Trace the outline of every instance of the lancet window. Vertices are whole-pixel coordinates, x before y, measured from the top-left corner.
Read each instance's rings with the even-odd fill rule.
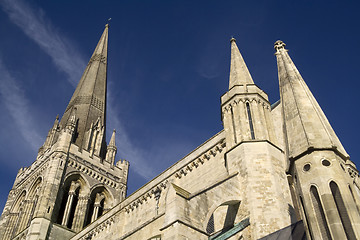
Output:
[[[88,207],[85,222],[85,226],[86,226],[97,219],[105,213],[111,206],[112,202],[112,198],[108,191],[104,188],[106,187],[101,186],[96,188],[91,192],[88,204]]]
[[[19,223],[19,232],[29,226],[32,219],[35,213],[35,210],[37,205],[41,187],[42,182],[42,178],[38,178],[31,187],[24,203],[24,215],[20,222]]]
[[[253,121],[251,113],[250,105],[249,102],[246,102],[246,107],[248,118],[250,130],[251,139],[255,139],[254,129],[253,125]]]
[[[351,185],[348,185],[350,193],[351,193],[353,199],[357,209],[357,210],[360,215],[360,212],[359,207],[357,203],[353,192],[351,187],[349,186]]]
[[[79,209],[83,203],[81,202],[84,200],[80,199],[81,192],[84,192],[85,185],[81,177],[76,175],[67,179],[64,185],[62,196],[57,218],[57,223],[67,227],[68,228],[73,229],[78,228],[79,222],[83,221],[84,216]]]
[[[10,210],[10,216],[8,222],[4,235],[4,239],[9,239],[15,236],[29,226],[30,223],[34,215],[36,206],[38,201],[39,192],[40,186],[41,188],[42,179],[38,178],[32,185],[28,191],[23,191],[18,197],[14,203]]]
[[[89,130],[88,129],[88,134],[86,148],[91,154],[91,155],[94,154],[98,155],[100,153],[101,143],[102,145],[101,140],[103,135],[104,127],[101,123],[101,119],[99,117],[96,122],[92,123]]]
[[[339,189],[337,184],[333,181],[330,182],[330,187],[340,218],[345,231],[345,233],[348,239],[350,240],[354,239],[355,240],[356,238],[355,234],[351,225],[351,222],[348,214],[343,200]]]
[[[313,205],[315,212],[316,219],[319,227],[322,238],[323,239],[327,239],[331,240],[332,238],[330,232],[325,215],[323,208],[318,192],[317,188],[315,186],[311,186],[310,191],[310,193]]]
[[[18,197],[16,201],[14,203],[10,211],[9,218],[6,228],[4,236],[4,239],[9,239],[13,237],[19,230],[18,225],[20,220],[23,215],[24,205],[25,201],[26,191],[23,191]]]

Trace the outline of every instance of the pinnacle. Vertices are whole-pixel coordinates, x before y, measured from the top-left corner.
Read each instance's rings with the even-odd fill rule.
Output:
[[[109,144],[109,146],[115,146],[115,135],[116,131],[114,128]]]
[[[237,85],[255,84],[254,83],[244,60],[236,44],[236,42],[235,38],[231,38],[230,43],[231,41],[231,61],[230,70],[229,85],[229,89]]]

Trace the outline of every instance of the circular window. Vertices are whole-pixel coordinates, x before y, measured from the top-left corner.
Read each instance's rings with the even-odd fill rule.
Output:
[[[305,164],[303,168],[304,171],[309,171],[310,169],[310,164]]]
[[[330,161],[329,161],[325,159],[323,160],[322,161],[322,165],[325,166],[330,166],[331,165]]]

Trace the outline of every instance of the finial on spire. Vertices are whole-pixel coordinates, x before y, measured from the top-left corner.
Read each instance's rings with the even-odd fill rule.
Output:
[[[285,49],[286,44],[282,41],[281,40],[277,40],[274,44],[274,47],[277,53],[280,49]]]
[[[236,42],[236,39],[232,36],[230,40],[230,42],[234,42],[232,41]]]
[[[112,18],[110,18],[107,20],[107,24],[105,26],[107,29],[109,26],[109,24]]]
[[[59,120],[59,114],[57,114],[56,119],[57,120]]]

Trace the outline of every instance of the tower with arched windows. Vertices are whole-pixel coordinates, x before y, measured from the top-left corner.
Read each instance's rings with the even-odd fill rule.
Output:
[[[299,210],[307,228],[308,238],[319,239],[360,239],[360,218],[358,208],[358,201],[359,195],[355,196],[353,192],[359,193],[358,176],[358,171],[336,135],[328,120],[291,59],[282,41],[276,41],[275,46],[278,69],[283,125],[286,142],[286,157],[289,162],[288,172],[292,179],[293,201],[299,203]]]
[[[40,149],[36,160],[30,167],[20,169],[10,193],[0,221],[0,239],[67,239],[93,222],[125,198],[127,186],[127,178],[129,163],[125,160],[121,160],[115,163],[116,148],[114,131],[107,146],[105,141],[106,123],[106,93],[107,69],[108,24],[105,29],[85,70],[81,79],[60,121],[57,116],[53,126],[50,130],[44,144]]]
[[[57,116],[35,161],[30,167],[19,170],[0,219],[0,239],[61,239],[84,240],[106,239],[127,240],[172,240],[199,239],[204,240],[267,239],[308,239],[312,240],[343,239],[360,239],[360,183],[358,171],[336,135],[325,115],[292,61],[282,41],[275,42],[275,52],[278,68],[280,100],[273,104],[269,102],[267,94],[256,85],[237,46],[234,38],[230,39],[231,51],[229,89],[221,98],[221,117],[224,129],[219,132],[132,194],[126,196],[129,163],[124,159],[114,163],[117,150],[114,131],[107,146],[105,139],[106,127],[106,91],[107,69],[108,24],[105,29],[70,101],[60,121]]]

